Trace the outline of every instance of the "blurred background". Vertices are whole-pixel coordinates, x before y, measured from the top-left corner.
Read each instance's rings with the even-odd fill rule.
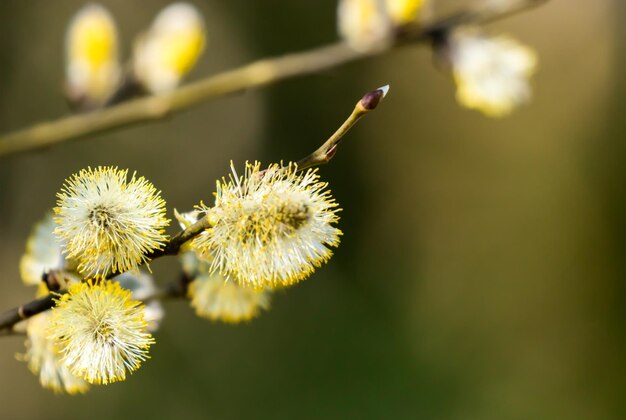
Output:
[[[137,171],[161,189],[170,209],[188,210],[201,200],[209,201],[217,178],[227,174],[230,158],[241,167],[246,159],[267,162],[297,159],[312,151],[342,122],[362,93],[389,82],[392,90],[383,105],[350,132],[333,162],[319,170],[343,208],[340,225],[345,234],[334,258],[308,280],[275,296],[272,309],[247,325],[229,326],[198,319],[185,301],[166,302],[167,314],[148,362],[124,383],[94,388],[83,396],[56,396],[40,387],[37,379],[13,355],[24,351],[22,336],[0,339],[0,419],[136,418],[237,419],[610,419],[624,418],[626,379],[626,219],[625,66],[624,1],[553,0],[541,8],[489,25],[489,31],[509,33],[537,50],[540,60],[532,104],[499,121],[457,106],[451,81],[434,68],[428,47],[412,46],[334,70],[202,104],[163,121],[100,134],[91,138],[0,160],[0,308],[5,309],[32,298],[33,290],[22,285],[17,266],[32,224],[55,204],[55,194],[68,176],[89,165],[115,165]],[[68,21],[83,1],[5,1],[0,2],[0,131],[7,132],[68,113],[62,94],[64,32]],[[190,80],[270,56],[336,41],[335,1],[247,0],[195,0],[207,22],[210,44]],[[116,18],[127,57],[132,39],[168,1],[101,0]],[[179,270],[172,257],[151,264],[158,282],[168,282]],[[453,10],[468,1],[435,0],[435,14]]]

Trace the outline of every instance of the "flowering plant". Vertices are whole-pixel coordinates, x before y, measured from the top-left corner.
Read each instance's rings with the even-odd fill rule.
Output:
[[[146,360],[164,312],[159,300],[167,297],[186,298],[199,317],[231,323],[248,321],[268,309],[274,292],[300,283],[329,261],[343,234],[338,226],[340,209],[316,167],[332,160],[344,135],[360,118],[375,109],[388,93],[389,85],[364,94],[344,123],[315,151],[299,161],[266,165],[247,161],[241,173],[231,161],[230,174],[216,183],[213,202],[198,201],[195,207],[184,212],[172,211],[182,230],[168,235],[169,212],[159,190],[145,178],[115,166],[89,167],[69,176],[57,195],[56,208],[33,228],[19,267],[25,285],[37,286],[36,299],[0,315],[0,332],[26,334],[26,352],[19,356],[39,378],[42,385],[56,392],[83,393],[91,386],[122,381]],[[343,41],[339,45],[264,61],[186,87],[178,88],[204,52],[208,40],[204,19],[193,5],[177,2],[161,11],[150,28],[137,38],[128,65],[121,65],[117,29],[112,14],[99,4],[83,7],[71,21],[66,34],[66,97],[73,111],[84,114],[49,124],[47,131],[27,130],[0,139],[0,155],[24,151],[145,119],[156,119],[201,100],[321,70],[386,51],[408,42],[430,41],[438,63],[453,76],[459,104],[493,117],[503,117],[531,98],[529,78],[535,71],[537,58],[532,50],[507,37],[488,37],[476,25],[534,4],[533,0],[498,2],[444,19],[428,21],[432,0],[339,0],[337,12],[338,29]],[[182,276],[172,283],[158,286],[149,273],[151,260],[166,256],[179,256]]]

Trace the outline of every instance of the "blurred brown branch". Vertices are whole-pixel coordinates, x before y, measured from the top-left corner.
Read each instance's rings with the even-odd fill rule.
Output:
[[[167,94],[137,99],[108,108],[86,114],[69,116],[54,121],[41,123],[18,131],[0,136],[0,157],[45,147],[104,131],[152,120],[157,120],[207,100],[292,78],[316,73],[367,57],[384,53],[386,51],[366,52],[356,52],[342,42],[305,51],[257,61],[234,70],[227,71],[181,87]],[[492,6],[466,10],[421,27],[406,27],[399,33],[393,49],[404,45],[430,41],[443,32],[460,25],[487,23],[541,4],[548,0],[510,0],[512,1],[493,2]]]

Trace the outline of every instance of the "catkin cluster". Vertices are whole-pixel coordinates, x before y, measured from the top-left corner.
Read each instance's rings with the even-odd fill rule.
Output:
[[[93,385],[122,381],[146,360],[164,312],[158,298],[168,294],[187,298],[197,315],[211,320],[232,323],[248,321],[268,309],[275,290],[290,287],[303,280],[329,260],[343,233],[337,227],[340,209],[316,169],[301,170],[295,163],[263,165],[246,162],[243,172],[237,172],[232,162],[230,174],[218,181],[211,202],[200,201],[190,212],[172,211],[182,230],[170,236],[166,231],[170,223],[165,201],[149,180],[113,166],[88,167],[70,176],[57,194],[56,208],[34,227],[19,266],[24,284],[36,286],[36,297],[57,293],[53,309],[30,318],[25,324],[26,351],[19,356],[38,377],[42,385],[58,393],[84,393]],[[198,61],[207,43],[204,19],[195,7],[187,3],[175,3],[160,11],[151,26],[136,38],[126,66],[120,60],[120,42],[113,15],[101,5],[87,4],[72,18],[66,33],[65,95],[75,111],[89,111],[143,94],[163,94],[177,87]],[[452,27],[443,27],[431,38],[438,63],[452,74],[459,104],[493,117],[503,117],[531,98],[529,80],[535,71],[537,60],[534,51],[506,36],[490,37],[476,27]],[[337,10],[338,31],[343,40],[354,50],[364,53],[386,49],[425,21],[434,0],[339,0]],[[155,256],[178,255],[183,279],[173,288],[158,287],[151,275],[142,270]],[[387,92],[387,86],[360,105],[363,112],[370,111]],[[507,0],[489,0],[484,7],[501,7]],[[339,140],[326,153],[323,159],[331,159]]]
[[[144,178],[112,166],[83,169],[69,178],[59,193],[54,217],[49,216],[34,229],[21,263],[25,284],[40,284],[39,294],[47,293],[51,277],[68,291],[59,296],[51,312],[39,315],[28,322],[27,352],[21,357],[40,378],[41,384],[58,392],[84,392],[90,384],[106,384],[123,380],[148,358],[148,351],[154,340],[150,332],[156,330],[163,311],[161,307],[152,307],[158,292],[150,275],[140,272],[140,267],[171,242],[164,229],[170,222],[166,216],[165,202],[152,184]],[[246,164],[243,175],[238,175],[233,165],[229,177],[218,182],[213,205],[199,204],[195,210],[175,214],[183,231],[190,230],[201,221],[206,227],[179,246],[182,269],[188,282],[187,292],[191,305],[200,317],[232,323],[249,320],[268,308],[273,289],[286,287],[306,278],[333,255],[330,248],[339,245],[337,204],[315,170],[299,171],[295,163],[284,166],[273,164],[263,170],[259,162]],[[37,269],[46,273],[47,283],[32,281]],[[146,306],[141,300],[151,301]]]

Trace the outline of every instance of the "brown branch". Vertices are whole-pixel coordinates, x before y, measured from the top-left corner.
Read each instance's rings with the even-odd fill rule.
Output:
[[[207,100],[292,78],[321,72],[341,65],[385,52],[356,52],[343,43],[337,43],[307,51],[289,54],[279,57],[261,60],[234,70],[227,71],[181,87],[169,93],[134,100],[94,112],[66,117],[54,121],[41,123],[28,128],[0,136],[0,157],[45,147],[112,129],[159,119]],[[483,7],[474,10],[469,9],[421,27],[414,26],[403,28],[399,32],[394,47],[433,40],[443,32],[460,25],[485,23],[508,16],[543,3],[548,0],[518,0],[502,3],[506,6]]]
[[[0,314],[0,331],[11,328],[16,324],[21,321],[42,312],[46,311],[54,306],[54,299],[55,295],[50,294],[46,296],[32,301],[12,309]]]
[[[55,298],[67,292],[65,289],[57,292],[51,293],[45,296],[4,312],[0,314],[0,336],[11,329],[14,325],[37,314],[45,311],[53,307],[55,303]],[[205,229],[209,228],[210,224],[207,217],[205,216],[192,225],[177,234],[171,238],[163,249],[153,252],[147,256],[149,261],[166,255],[176,255],[184,243],[192,239],[199,234]],[[175,292],[180,294],[182,289],[178,284],[167,288],[169,294],[174,296]],[[119,273],[108,275],[107,279],[119,274]]]
[[[183,244],[192,239],[206,229],[210,228],[211,226],[208,216],[204,216],[194,223],[171,238],[164,248],[155,251],[146,256],[150,260],[167,255],[177,255]]]
[[[18,307],[12,309],[0,314],[0,337],[20,335],[24,335],[23,331],[16,331],[12,328],[18,323],[40,313],[50,309],[54,306],[55,298],[68,292],[66,290],[62,290],[32,301]],[[187,289],[191,279],[183,273],[180,278],[165,285],[157,290],[151,295],[141,300],[146,303],[153,300],[160,300],[182,298],[186,297],[187,293]]]

